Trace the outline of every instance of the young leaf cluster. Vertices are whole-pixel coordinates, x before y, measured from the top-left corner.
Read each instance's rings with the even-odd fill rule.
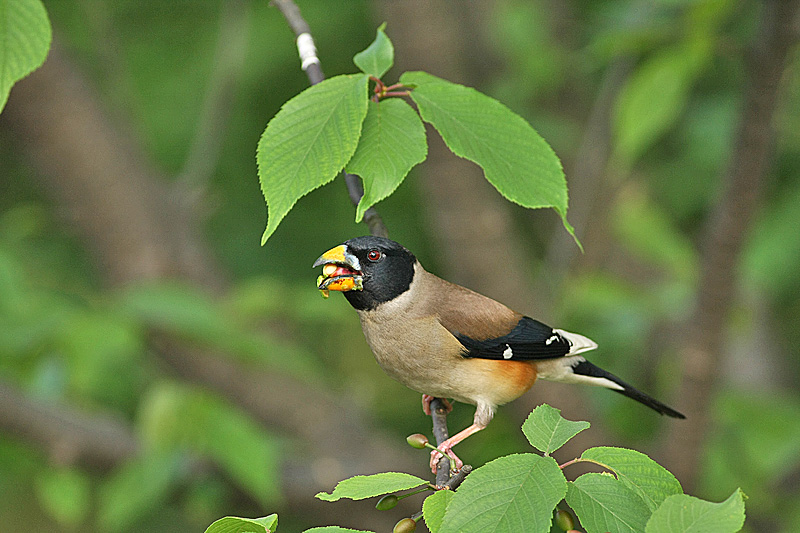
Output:
[[[454,154],[474,162],[482,168],[488,181],[508,200],[528,208],[552,207],[560,215],[567,230],[574,233],[566,220],[568,199],[566,182],[560,161],[546,141],[521,117],[496,100],[470,88],[450,82],[424,72],[407,72],[400,76],[400,84],[386,85],[381,79],[393,64],[395,50],[381,25],[373,43],[353,58],[361,73],[335,76],[310,87],[288,101],[270,121],[259,142],[257,156],[261,187],[268,206],[268,223],[262,238],[263,245],[298,200],[313,190],[332,181],[341,170],[361,177],[365,191],[356,209],[356,222],[360,221],[368,208],[392,194],[414,166],[427,158],[427,142],[423,121],[434,127]],[[368,98],[370,82],[374,84],[373,96]],[[402,97],[408,98],[416,105],[415,109]]]
[[[550,532],[556,507],[563,501],[570,507],[587,533],[701,533],[734,533],[742,528],[744,521],[744,495],[738,488],[725,502],[713,503],[684,494],[681,485],[671,473],[644,454],[633,450],[613,447],[595,447],[584,451],[581,457],[560,465],[549,455],[589,426],[589,422],[565,420],[558,410],[547,405],[540,405],[530,415],[521,428],[530,444],[541,453],[521,453],[498,458],[474,470],[455,491],[434,487],[424,480],[409,474],[391,472],[350,478],[339,482],[331,494],[322,492],[316,496],[324,501],[335,501],[344,498],[359,500],[396,493],[421,488],[433,491],[423,500],[421,517],[431,533],[475,533],[489,531],[499,533]],[[563,472],[565,468],[579,462],[592,463],[604,471],[584,474],[569,482]],[[359,532],[355,530],[329,526],[310,529],[305,533],[340,532]],[[228,533],[214,523],[205,533]]]

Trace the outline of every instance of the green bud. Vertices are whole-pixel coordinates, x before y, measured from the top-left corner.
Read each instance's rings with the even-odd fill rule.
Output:
[[[395,507],[398,503],[399,499],[395,494],[389,494],[382,497],[376,504],[376,509],[382,511],[391,509]]]
[[[415,448],[420,449],[425,448],[429,441],[425,435],[421,434],[414,434],[407,437],[407,441],[409,445]]]
[[[393,533],[413,533],[416,529],[417,522],[410,518],[404,518],[395,525],[393,529]]]
[[[558,509],[555,514],[555,525],[564,531],[570,531],[574,530],[574,520],[571,514],[567,511],[562,509]]]

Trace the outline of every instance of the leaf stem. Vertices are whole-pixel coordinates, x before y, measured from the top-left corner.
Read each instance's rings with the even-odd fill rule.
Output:
[[[436,490],[432,485],[428,484],[428,485],[413,491],[405,494],[397,495],[397,499],[399,500],[405,498],[430,490]]]
[[[611,467],[607,465],[597,461],[591,459],[579,458],[575,458],[558,466],[562,470],[567,467],[579,463],[590,463],[599,466],[613,474],[617,479],[618,477],[617,472]]]

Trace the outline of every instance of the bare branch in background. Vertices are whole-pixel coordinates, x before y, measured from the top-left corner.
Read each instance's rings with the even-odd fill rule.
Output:
[[[5,433],[31,443],[43,449],[54,463],[64,465],[78,465],[93,469],[109,469],[135,457],[141,450],[138,440],[129,426],[124,422],[110,416],[92,415],[71,408],[35,401],[10,385],[0,381],[0,428]]]
[[[131,281],[181,275],[205,287],[219,290],[226,284],[207,247],[198,236],[199,225],[193,212],[165,188],[166,179],[149,164],[135,142],[110,121],[98,103],[99,98],[84,78],[79,75],[58,42],[54,40],[49,56],[43,67],[19,83],[0,119],[0,123],[12,129],[47,191],[66,211],[70,220],[80,229],[87,247],[94,255],[109,283],[117,286]]]
[[[701,254],[701,269],[695,310],[685,329],[685,343],[682,350],[683,375],[678,395],[678,408],[688,416],[685,423],[672,425],[667,435],[663,464],[674,473],[688,491],[694,488],[699,476],[704,444],[711,429],[710,406],[716,392],[724,359],[725,339],[729,315],[736,296],[737,268],[746,233],[757,212],[770,169],[775,131],[773,123],[781,80],[787,64],[788,51],[797,43],[797,15],[800,4],[797,0],[770,0],[762,3],[761,29],[754,39],[746,67],[746,91],[732,158],[724,179],[724,191],[707,224]]]

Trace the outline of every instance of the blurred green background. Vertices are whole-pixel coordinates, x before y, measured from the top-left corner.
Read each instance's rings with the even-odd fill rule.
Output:
[[[357,224],[341,178],[301,199],[264,248],[258,244],[267,217],[253,156],[260,133],[282,104],[307,86],[291,32],[279,11],[264,1],[158,1],[45,0],[55,33],[47,64],[14,87],[0,123],[0,527],[9,531],[201,531],[217,517],[280,514],[281,532],[328,524],[385,530],[420,502],[380,514],[368,502],[325,504],[312,497],[350,475],[398,469],[426,477],[427,454],[406,447],[406,434],[431,431],[417,395],[382,375],[365,343],[355,314],[339,294],[323,301],[314,287],[313,259],[333,245],[368,230]],[[553,212],[528,212],[501,199],[472,165],[447,154],[432,131],[429,161],[417,167],[394,195],[376,206],[394,238],[413,250],[429,270],[506,302],[557,327],[584,333],[601,345],[591,360],[690,415],[686,422],[667,420],[620,396],[600,390],[543,384],[501,411],[487,430],[459,446],[459,456],[476,466],[503,454],[530,450],[518,429],[531,408],[544,400],[593,426],[556,457],[566,461],[592,445],[616,445],[643,450],[678,475],[688,493],[720,502],[738,486],[748,494],[746,531],[795,531],[800,518],[800,297],[800,70],[796,26],[774,13],[779,2],[716,0],[499,0],[486,2],[299,0],[327,75],[355,72],[351,57],[368,45],[383,20],[396,48],[396,66],[385,78],[392,83],[403,70],[423,70],[488,92],[528,119],[554,148],[564,163],[571,194],[569,217],[586,250],[581,255]],[[452,432],[471,423],[473,407],[458,404],[449,421]],[[742,168],[744,196],[725,194],[727,185]],[[720,211],[738,213],[733,221],[714,223]]]

